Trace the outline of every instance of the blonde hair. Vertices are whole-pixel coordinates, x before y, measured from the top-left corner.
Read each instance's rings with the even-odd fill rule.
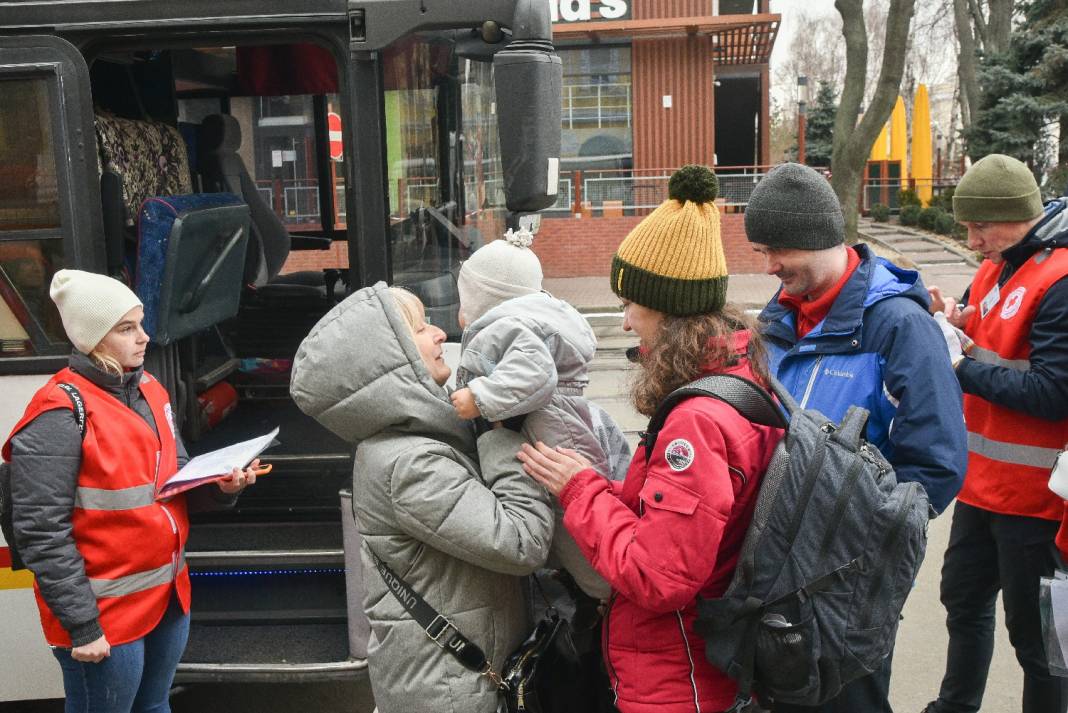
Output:
[[[425,320],[425,309],[423,304],[419,298],[411,292],[403,288],[397,287],[389,287],[388,291],[393,297],[402,314],[409,329],[413,335],[419,324]]]
[[[93,363],[104,372],[113,375],[122,377],[125,371],[121,363],[98,345],[88,355]]]

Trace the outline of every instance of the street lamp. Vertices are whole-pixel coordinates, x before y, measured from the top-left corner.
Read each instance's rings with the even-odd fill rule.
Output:
[[[936,139],[936,151],[935,174],[936,181],[940,181],[942,177],[943,167],[943,145],[944,137],[942,133],[936,125],[935,128],[937,132]]]
[[[808,92],[808,78],[804,75],[797,76],[798,96],[798,163],[805,164],[806,159],[805,150],[805,141],[807,104],[809,99]]]

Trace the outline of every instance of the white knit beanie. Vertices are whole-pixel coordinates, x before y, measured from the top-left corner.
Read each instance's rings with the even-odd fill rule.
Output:
[[[471,324],[492,308],[508,299],[541,291],[543,274],[539,259],[530,248],[533,241],[533,233],[524,229],[517,231],[509,229],[501,239],[493,241],[477,250],[462,266],[457,280],[461,311],[466,322]]]
[[[128,287],[119,281],[107,276],[78,270],[64,269],[55,273],[50,286],[50,296],[57,306],[66,334],[75,348],[86,354],[90,353],[125,314],[142,303]]]

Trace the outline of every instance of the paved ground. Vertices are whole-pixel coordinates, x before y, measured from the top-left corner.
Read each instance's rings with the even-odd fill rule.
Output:
[[[944,626],[944,612],[938,600],[939,571],[951,521],[949,513],[930,523],[927,557],[905,609],[894,660],[891,699],[896,713],[919,713],[927,702],[936,696],[944,665],[947,639]],[[191,686],[177,690],[171,702],[175,713],[283,713],[309,709],[322,713],[371,713],[373,703],[366,680],[347,684],[313,685]],[[634,438],[646,421],[630,407],[625,395],[630,368],[622,352],[636,340],[622,332],[618,300],[611,291],[606,278],[546,279],[546,288],[589,313],[609,313],[590,317],[600,338],[600,349],[593,367],[588,395],[605,407]],[[927,284],[939,284],[958,297],[969,282],[974,268],[969,256],[924,233],[862,223],[864,237],[875,245],[877,252],[902,264],[919,267]],[[999,633],[984,708],[989,713],[1018,710],[1023,679],[1011,652],[999,613]],[[777,287],[777,281],[768,275],[735,275],[730,278],[729,300],[754,310],[764,305]],[[62,705],[56,701],[33,704],[0,704],[0,713],[60,713]]]

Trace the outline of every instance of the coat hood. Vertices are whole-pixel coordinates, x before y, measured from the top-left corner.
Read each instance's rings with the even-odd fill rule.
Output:
[[[557,369],[559,382],[588,384],[588,367],[595,355],[597,347],[597,338],[587,320],[571,305],[545,292],[540,292],[507,300],[487,312],[468,327],[463,336],[464,348],[476,343],[479,334],[497,322],[512,319],[520,320],[547,342]]]
[[[293,363],[290,392],[299,408],[346,441],[356,444],[384,431],[421,435],[445,442],[466,453],[474,453],[474,435],[466,424],[455,415],[445,388],[436,384],[425,366],[401,312],[384,282],[356,292],[336,306],[319,321],[300,345]]]
[[[1025,261],[1039,250],[1068,247],[1068,198],[1062,198],[1048,202],[1045,206],[1043,218],[1019,243],[1005,250],[1002,254],[1006,261],[1017,266]]]

